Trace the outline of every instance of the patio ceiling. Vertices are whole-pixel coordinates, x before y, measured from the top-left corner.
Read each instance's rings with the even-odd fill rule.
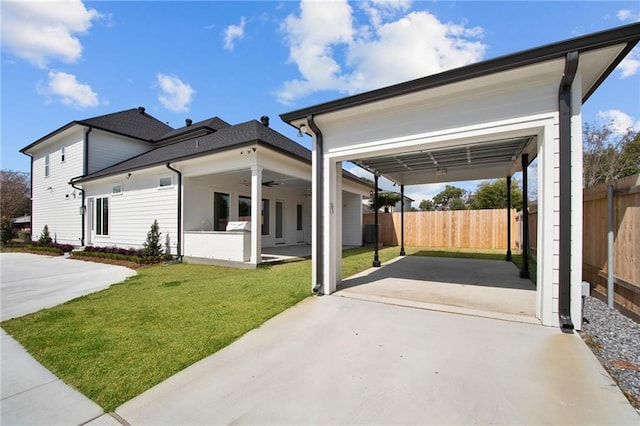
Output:
[[[351,161],[369,172],[385,177],[398,184],[406,185],[477,179],[501,178],[511,175],[521,168],[520,158],[522,153],[528,151],[529,144],[534,140],[536,136],[528,136],[438,148],[426,148],[397,154],[359,158]]]

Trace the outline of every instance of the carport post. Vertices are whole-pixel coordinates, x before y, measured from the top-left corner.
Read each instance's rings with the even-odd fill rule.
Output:
[[[401,241],[400,256],[405,256],[404,243],[404,184],[401,184]]]
[[[510,213],[511,207],[511,176],[507,176],[506,180],[507,190],[507,244],[506,261],[512,261],[512,255],[510,243],[511,239],[511,217]]]
[[[522,268],[520,272],[520,278],[530,278],[528,262],[529,246],[528,208],[528,200],[527,191],[528,193],[527,180],[528,154],[524,153],[522,156],[522,174],[523,188],[522,192],[523,196],[522,217],[522,228],[523,226],[522,234],[523,238],[522,245]]]
[[[379,177],[377,171],[374,175],[374,216],[375,220],[374,243],[374,259],[372,265],[374,267],[380,267],[381,265],[379,260],[378,249],[378,234],[379,220],[378,215],[379,217],[378,198],[378,181]]]

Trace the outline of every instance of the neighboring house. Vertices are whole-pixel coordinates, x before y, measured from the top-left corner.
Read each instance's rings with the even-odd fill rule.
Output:
[[[158,221],[166,251],[190,260],[256,265],[261,262],[262,247],[311,243],[311,151],[269,128],[268,116],[233,126],[216,117],[196,123],[187,119],[185,127],[174,129],[151,116],[141,107],[85,120],[71,122],[21,150],[32,158],[32,228],[36,235],[46,224],[56,242],[77,245],[111,246],[141,248],[153,221]],[[356,177],[343,171],[342,197],[344,245],[361,245],[361,199],[371,189]],[[226,230],[238,224],[233,222],[246,222],[239,231]]]

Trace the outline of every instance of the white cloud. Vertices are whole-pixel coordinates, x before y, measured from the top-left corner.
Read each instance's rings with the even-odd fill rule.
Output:
[[[75,75],[62,72],[52,72],[48,73],[49,80],[45,88],[39,90],[42,94],[60,97],[60,101],[66,105],[81,109],[98,106],[99,104],[98,96],[88,84],[78,82]]]
[[[626,9],[621,9],[616,13],[616,17],[621,21],[625,22],[626,21],[640,21],[640,13],[635,13],[630,10]]]
[[[176,112],[187,112],[194,95],[196,92],[189,84],[182,81],[177,77],[168,76],[158,72],[157,78],[157,82],[160,88],[161,92],[158,96],[158,99],[163,106],[169,110]]]
[[[91,26],[93,20],[101,16],[95,9],[87,9],[80,0],[70,1],[2,1],[2,44],[3,48],[15,55],[41,68],[45,68],[51,59],[57,59],[69,63],[75,63],[82,55],[82,46],[76,35],[86,33]]]
[[[459,24],[442,22],[426,11],[406,13],[411,3],[404,1],[373,1],[356,3],[365,13],[368,25],[359,25],[354,18],[354,11],[345,0],[326,3],[302,0],[299,16],[289,15],[281,25],[289,47],[289,60],[297,65],[301,77],[284,82],[276,94],[278,101],[284,104],[291,104],[297,99],[317,91],[332,90],[348,94],[369,90],[451,69],[481,60],[485,54],[486,46],[478,40],[484,35],[481,27],[468,27],[466,21]]]
[[[600,119],[612,124],[611,125],[611,129],[615,134],[622,135],[626,133],[630,128],[634,131],[640,131],[640,121],[634,121],[634,118],[623,112],[618,110],[613,109],[611,110],[603,111],[599,111],[597,115]]]
[[[228,26],[225,30],[224,44],[224,48],[228,50],[233,50],[235,41],[244,38],[244,31],[246,20],[244,16],[241,19],[241,20],[239,25],[232,25]]]
[[[620,69],[620,78],[623,79],[637,74],[640,70],[640,49],[636,48],[632,50],[618,66],[617,68]]]
[[[619,20],[624,21],[628,20],[631,16],[631,11],[627,9],[622,9],[617,12],[616,16]]]

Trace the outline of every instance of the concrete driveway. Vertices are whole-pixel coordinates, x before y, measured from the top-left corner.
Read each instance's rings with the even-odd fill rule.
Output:
[[[104,289],[135,274],[134,270],[121,267],[55,257],[16,253],[0,253],[0,276],[1,316],[2,320],[20,316],[60,304],[77,297]],[[0,417],[3,425],[62,425],[83,424],[104,414],[101,407],[64,383],[30,356],[19,343],[2,330],[1,335],[1,392]]]
[[[25,315],[46,308],[52,307],[81,296],[102,290],[135,274],[134,270],[124,267],[74,260],[58,256],[46,256],[21,253],[0,253],[0,280],[1,310],[0,319],[4,320]]]
[[[197,363],[116,409],[117,416],[132,425],[279,424],[638,424],[640,418],[578,335],[564,334],[557,328],[413,308],[335,296],[308,299],[279,315],[219,352]],[[109,424],[106,415],[96,421],[96,425]]]

